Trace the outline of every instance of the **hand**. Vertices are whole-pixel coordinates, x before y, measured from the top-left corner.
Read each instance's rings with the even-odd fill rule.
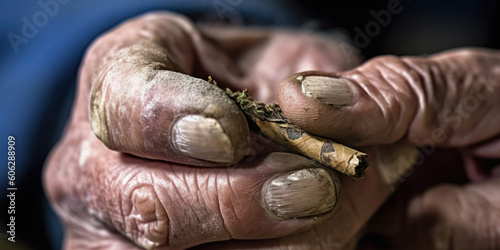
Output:
[[[72,117],[63,138],[48,160],[44,175],[44,185],[53,206],[64,222],[66,232],[65,247],[69,249],[90,248],[186,248],[210,242],[219,242],[219,247],[229,248],[248,243],[255,247],[283,247],[298,248],[308,245],[314,246],[341,247],[353,237],[390,193],[389,187],[378,172],[375,149],[367,149],[373,156],[365,178],[360,182],[341,176],[343,200],[339,201],[339,180],[334,173],[303,157],[285,153],[267,153],[277,150],[276,145],[250,135],[247,123],[242,113],[218,87],[205,81],[209,75],[216,79],[220,88],[247,89],[261,101],[273,102],[281,80],[294,72],[310,69],[341,71],[352,67],[359,62],[358,58],[345,58],[338,43],[330,39],[305,33],[254,29],[197,27],[183,17],[170,13],[151,13],[126,22],[98,39],[88,51],[81,68],[77,97]],[[257,155],[245,156],[246,151]],[[241,239],[261,240],[248,242]]]
[[[350,71],[338,73],[306,72],[293,75],[280,87],[279,102],[286,116],[293,122],[310,132],[354,146],[389,144],[402,141],[421,146],[406,156],[398,157],[398,163],[413,160],[424,168],[434,167],[422,178],[412,180],[423,184],[430,178],[437,178],[442,180],[461,171],[461,164],[446,166],[454,163],[452,156],[440,160],[438,148],[454,148],[460,150],[467,173],[472,183],[461,185],[443,184],[426,189],[420,194],[401,192],[373,219],[370,230],[384,237],[387,241],[384,249],[391,247],[398,249],[496,249],[500,244],[500,206],[500,164],[500,136],[500,52],[486,49],[460,49],[426,57],[403,57],[385,56],[376,58]]]

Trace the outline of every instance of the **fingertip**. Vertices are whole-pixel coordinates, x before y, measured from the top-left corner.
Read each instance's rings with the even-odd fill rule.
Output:
[[[217,166],[234,164],[244,157],[249,144],[250,134],[247,122],[242,112],[232,100],[218,87],[204,80],[180,73],[166,70],[158,70],[147,76],[139,69],[132,67],[124,75],[121,71],[108,74],[101,85],[94,85],[90,108],[91,113],[90,120],[94,134],[110,149],[146,158],[199,166]]]
[[[170,86],[177,90],[178,94],[166,93],[172,101],[163,103],[170,109],[172,120],[164,129],[171,130],[170,140],[172,151],[166,153],[176,162],[200,166],[211,166],[230,165],[238,162],[245,156],[250,140],[250,131],[245,116],[233,101],[218,87],[203,80],[187,76],[183,76],[189,80],[179,82],[170,80]]]
[[[308,71],[291,75],[281,83],[278,95],[278,102],[284,114],[289,120],[303,129],[313,134],[332,139],[345,143],[352,143],[361,140],[353,128],[352,120],[348,119],[351,111],[352,100],[344,101],[350,98],[342,98],[344,105],[338,102],[336,104],[328,103],[313,97],[315,94],[304,93],[304,81],[311,77],[333,78],[337,75],[316,71]],[[355,94],[355,91],[350,92]]]

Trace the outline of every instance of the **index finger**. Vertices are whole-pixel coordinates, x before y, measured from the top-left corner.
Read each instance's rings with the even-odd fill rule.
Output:
[[[406,57],[384,56],[373,59],[351,71],[336,73],[314,72],[302,72],[285,79],[280,88],[279,101],[285,115],[293,122],[309,132],[339,141],[352,146],[363,146],[375,144],[388,144],[403,139],[415,144],[423,144],[432,143],[436,146],[459,147],[466,146],[481,142],[496,136],[500,131],[498,125],[500,118],[496,114],[500,111],[498,103],[500,96],[500,52],[486,49],[463,49],[426,57]]]

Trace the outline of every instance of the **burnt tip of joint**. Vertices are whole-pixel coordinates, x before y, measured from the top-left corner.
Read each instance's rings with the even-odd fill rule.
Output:
[[[359,156],[359,163],[357,167],[355,169],[355,175],[352,177],[356,178],[360,178],[363,177],[366,169],[369,165],[367,159],[366,161],[366,156]]]

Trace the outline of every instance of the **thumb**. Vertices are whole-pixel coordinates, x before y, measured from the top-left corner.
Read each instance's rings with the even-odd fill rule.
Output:
[[[363,146],[373,144],[388,144],[403,139],[416,144],[432,143],[441,146],[466,146],[492,138],[500,133],[500,117],[496,115],[500,110],[500,52],[482,49],[462,49],[425,57],[406,57],[382,56],[371,60],[351,71],[338,73],[304,72],[290,76],[280,86],[279,103],[284,113],[291,121],[312,133],[354,146]]]
[[[98,39],[88,51],[81,71],[80,88],[76,115],[82,124],[89,120],[94,134],[110,149],[150,159],[155,159],[198,166],[227,165],[238,162],[244,157],[249,143],[249,129],[244,115],[225,93],[215,85],[194,77],[194,65],[200,63],[195,61],[195,47],[202,47],[199,36],[192,23],[182,17],[168,13],[151,13],[126,22]],[[224,57],[212,50],[206,48],[212,55],[212,59],[221,65]]]
[[[223,91],[216,86],[205,81],[188,75],[168,70],[150,70],[151,65],[138,66],[139,62],[136,58],[149,50],[144,47],[139,46],[126,50],[119,67],[106,70],[95,81],[91,91],[89,109],[91,126],[94,133],[108,148],[118,151],[133,154],[141,157],[194,165],[232,164],[242,159],[249,144],[249,130],[244,115]]]

